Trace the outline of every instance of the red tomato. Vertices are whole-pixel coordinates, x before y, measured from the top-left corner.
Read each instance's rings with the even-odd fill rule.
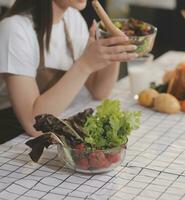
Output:
[[[89,159],[94,159],[95,158],[96,160],[96,154],[97,153],[93,152],[89,154]]]
[[[115,163],[119,161],[120,161],[121,157],[120,153],[115,153],[113,154],[107,154],[107,156],[106,156],[108,161],[111,163]]]
[[[99,167],[100,169],[100,162],[95,158],[91,158],[89,161],[89,163],[90,167],[98,169]]]
[[[90,154],[89,155],[89,165],[93,168],[99,169],[100,168],[105,168],[109,166],[109,163],[105,156],[104,152],[100,150],[98,150]]]
[[[108,168],[109,167],[111,163],[106,159],[102,161],[101,164],[101,168]]]
[[[98,151],[95,151],[97,159],[101,161],[101,160],[105,160],[106,158],[104,152],[100,150],[96,150]]]
[[[89,168],[89,164],[88,159],[84,158],[81,158],[77,160],[76,163],[77,167],[79,167],[81,169],[87,170]]]

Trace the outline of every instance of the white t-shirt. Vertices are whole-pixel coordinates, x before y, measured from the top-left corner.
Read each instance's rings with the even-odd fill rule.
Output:
[[[30,16],[24,16],[16,15],[11,17],[7,18],[0,22],[0,73],[9,73],[18,75],[22,75],[32,77],[36,77],[37,69],[39,65],[40,59],[39,46],[37,38],[36,33],[33,27],[33,23]],[[58,24],[53,25],[52,30],[51,36],[50,49],[49,54],[45,49],[45,63],[46,67],[50,68],[59,69],[66,71],[69,69],[73,62],[66,44],[66,40],[63,21],[62,19]],[[79,12],[73,8],[69,8],[64,14],[64,18],[67,25],[74,49],[75,59],[78,59],[83,52],[86,46],[89,34],[87,26],[85,21]],[[10,100],[9,102],[6,86],[1,76],[0,77],[0,109],[6,108],[10,106]]]

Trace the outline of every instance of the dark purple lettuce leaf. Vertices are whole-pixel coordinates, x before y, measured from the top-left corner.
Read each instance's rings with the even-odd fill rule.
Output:
[[[44,148],[48,148],[51,144],[56,144],[56,140],[55,142],[53,135],[54,134],[59,138],[63,138],[60,136],[64,136],[65,140],[70,147],[72,147],[78,144],[82,143],[86,133],[84,132],[83,127],[87,120],[87,118],[93,114],[93,109],[89,108],[91,109],[87,109],[83,112],[79,113],[67,119],[62,120],[65,122],[64,124],[61,120],[50,114],[46,114],[40,115],[35,117],[36,122],[34,126],[35,129],[44,133],[44,134],[34,139],[27,141],[26,144],[27,145],[32,149],[29,155],[34,162],[38,162],[44,150]],[[72,130],[74,130],[79,136],[80,137],[76,137],[76,136]],[[79,138],[83,138],[80,141]],[[68,126],[65,125],[67,122]]]
[[[32,149],[30,153],[29,154],[32,160],[32,161],[37,162],[40,158],[44,150],[44,148],[48,148],[51,145],[56,143],[56,142],[53,137],[51,133],[48,133],[44,134],[40,136],[30,140],[26,142],[26,145],[30,147]]]

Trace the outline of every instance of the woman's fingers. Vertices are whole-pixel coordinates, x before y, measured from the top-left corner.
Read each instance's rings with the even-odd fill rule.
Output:
[[[103,39],[99,40],[100,44],[100,45],[105,46],[111,46],[120,45],[128,43],[129,40],[128,37],[123,36],[121,37],[113,37],[105,39]]]
[[[111,54],[107,55],[107,59],[112,62],[123,62],[127,61],[132,60],[138,57],[138,54],[136,53],[121,53],[119,54],[118,54],[114,55],[116,54]]]
[[[89,32],[89,40],[93,40],[94,41],[96,37],[96,22],[94,19],[93,22]]]
[[[117,46],[105,47],[104,48],[105,53],[112,54],[116,54],[126,52],[131,52],[136,50],[137,48],[137,46],[133,45],[121,45]]]

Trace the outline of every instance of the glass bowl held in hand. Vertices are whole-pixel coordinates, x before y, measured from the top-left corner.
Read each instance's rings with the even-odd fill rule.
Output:
[[[144,56],[151,52],[151,51],[153,48],[155,40],[157,33],[157,28],[152,25],[139,20],[131,19],[119,18],[121,19],[112,19],[112,20],[116,27],[123,31],[129,38],[129,44],[136,45],[137,47],[136,51],[135,51],[138,55],[140,57]],[[99,22],[97,26],[98,26],[97,31],[97,38],[105,38],[110,37],[110,33],[106,31],[105,27],[102,24],[102,22]],[[148,29],[148,31],[142,31],[142,27],[144,27],[145,25]],[[129,23],[137,23],[135,24],[139,26],[138,27],[134,27],[134,25]]]
[[[110,149],[105,150],[83,151],[83,148],[80,147],[75,149],[65,149],[62,145],[58,145],[58,155],[60,160],[66,164],[69,168],[78,172],[94,174],[98,173],[102,173],[110,171],[121,164],[125,158],[126,154],[126,145],[124,145]]]

